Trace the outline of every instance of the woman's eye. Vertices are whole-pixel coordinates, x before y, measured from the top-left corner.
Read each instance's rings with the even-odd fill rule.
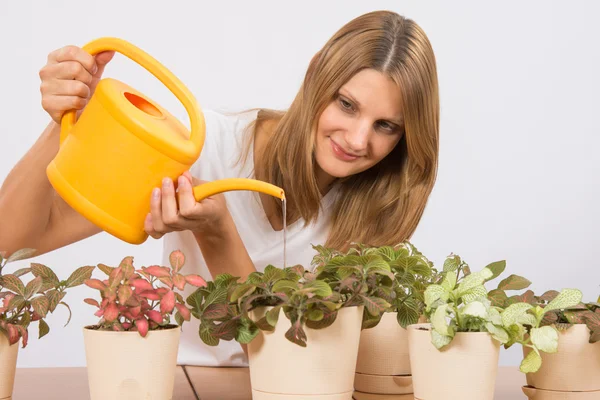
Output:
[[[387,131],[393,131],[394,129],[394,127],[390,124],[385,121],[381,121],[379,122],[378,123],[379,127]]]
[[[351,111],[353,110],[353,107],[351,103],[341,98],[340,99],[340,105],[345,109]]]

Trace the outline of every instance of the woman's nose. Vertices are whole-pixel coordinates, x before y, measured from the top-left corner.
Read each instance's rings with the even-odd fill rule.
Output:
[[[371,131],[371,123],[360,121],[347,131],[346,140],[350,150],[357,155],[363,155],[366,151]]]

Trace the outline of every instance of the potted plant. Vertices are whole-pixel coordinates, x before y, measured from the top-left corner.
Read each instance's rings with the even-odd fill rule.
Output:
[[[542,364],[537,372],[527,371],[527,386],[523,387],[524,393],[531,398],[540,399],[552,399],[558,393],[565,399],[572,399],[600,397],[600,298],[595,302],[574,304],[564,307],[557,307],[558,291],[550,290],[537,297],[531,290],[519,295],[508,297],[501,287],[490,292],[494,302],[501,306],[508,306],[516,301],[524,302],[530,305],[530,310],[544,310],[544,316],[538,324],[552,339],[552,347],[545,352],[538,354],[524,343],[523,350],[525,358]],[[528,326],[527,336],[533,337]]]
[[[185,306],[183,296],[176,291],[183,291],[187,284],[199,287],[206,286],[205,281],[198,275],[183,275],[181,271],[185,263],[185,255],[177,249],[169,255],[170,267],[155,265],[136,269],[133,264],[133,257],[125,257],[116,268],[99,263],[97,268],[107,275],[107,279],[87,279],[84,284],[100,292],[100,301],[88,298],[83,301],[98,308],[95,315],[101,318],[97,324],[84,327],[84,339],[91,399],[146,398],[163,400],[172,399],[181,324],[190,320],[190,310]],[[172,324],[171,319],[173,312],[177,324]]]
[[[343,261],[331,261],[321,253],[314,257],[311,271],[299,265],[282,269],[270,265],[262,272],[254,272],[244,281],[238,283],[236,278],[226,274],[219,275],[205,288],[199,289],[186,299],[192,310],[192,315],[200,320],[200,337],[207,344],[216,345],[222,340],[235,340],[248,346],[250,375],[254,399],[350,399],[353,391],[353,383],[361,329],[371,317],[376,318],[391,305],[376,294],[374,275],[388,276],[386,283],[390,288],[393,276],[387,263],[378,255],[374,254]],[[302,372],[301,380],[293,371]],[[363,319],[363,310],[369,317]]]
[[[376,255],[389,265],[393,278],[390,283],[388,275],[373,275],[371,286],[376,288],[375,292],[377,296],[386,300],[391,305],[383,313],[375,316],[365,313],[365,328],[361,333],[354,385],[356,392],[355,399],[367,393],[372,394],[398,395],[412,393],[412,384],[406,326],[417,323],[424,310],[424,291],[428,285],[437,281],[439,275],[430,261],[408,241],[392,246],[371,247],[356,243],[346,253],[318,246],[316,248],[322,261],[330,263],[346,263],[351,260],[365,260],[368,255]]]
[[[492,304],[484,283],[497,277],[504,271],[506,265],[504,261],[495,262],[472,274],[466,263],[457,255],[449,255],[444,264],[444,277],[442,283],[430,285],[425,292],[426,315],[431,324],[417,324],[409,326],[409,348],[415,398],[431,400],[453,398],[480,400],[493,399],[500,345],[510,346],[516,342],[533,348],[535,355],[542,351],[553,351],[552,328],[539,326],[544,316],[544,310],[535,309],[525,302],[515,302],[504,309]],[[564,289],[551,305],[556,308],[570,307],[580,301],[581,292],[574,289]],[[524,358],[520,369],[525,372],[534,372],[540,367],[534,356]],[[512,275],[500,284],[527,282],[524,278]],[[530,327],[528,336],[526,326]]]
[[[50,328],[44,319],[60,305],[65,306],[69,312],[69,317],[65,326],[70,322],[70,307],[63,301],[67,289],[81,285],[90,277],[93,267],[86,266],[77,269],[65,280],[61,281],[51,269],[41,263],[31,263],[29,267],[19,269],[11,274],[6,274],[4,269],[8,263],[29,258],[35,254],[35,249],[22,249],[15,252],[5,259],[0,252],[0,298],[2,302],[0,309],[0,399],[10,399],[12,395],[18,352],[19,340],[22,344],[22,349],[27,346],[29,335],[29,328],[32,322],[38,322],[38,339],[49,333]],[[35,277],[26,283],[20,278],[31,273]]]

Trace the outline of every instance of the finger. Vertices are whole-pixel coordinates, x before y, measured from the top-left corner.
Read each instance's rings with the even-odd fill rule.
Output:
[[[94,75],[95,78],[100,78],[107,64],[111,61],[114,56],[115,52],[113,51],[104,51],[106,52],[99,53],[95,56],[95,60],[97,68],[97,72]]]
[[[49,62],[55,62],[60,63],[68,61],[75,61],[79,63],[92,75],[96,73],[98,69],[94,56],[91,55],[82,49],[76,46],[66,46],[52,53],[49,57]]]
[[[48,65],[49,73],[56,72],[52,75],[57,79],[72,80],[82,81],[81,82],[87,85],[91,84],[93,76],[87,69],[78,62],[74,61],[69,61],[58,64]]]
[[[151,200],[151,207],[152,223],[154,231],[158,233],[162,233],[166,232],[166,228],[163,222],[162,211],[161,190],[158,188],[154,188],[152,193]]]
[[[201,212],[201,207],[196,201],[194,197],[191,184],[187,177],[181,175],[178,179],[178,190],[177,194],[179,206],[179,212],[180,216],[186,219],[197,219],[197,218]]]
[[[44,110],[45,110],[56,120],[60,119],[65,110],[80,110],[84,108],[87,103],[87,99],[81,97],[73,96],[43,96],[41,104]]]
[[[159,239],[164,235],[160,233],[159,233],[154,230],[152,219],[152,214],[148,213],[145,219],[144,224],[144,229],[148,235],[155,239]]]
[[[85,99],[89,98],[90,94],[90,87],[81,81],[75,80],[62,80],[52,79],[42,81],[40,88],[41,93],[45,95],[75,96],[81,97]]]
[[[178,227],[179,217],[178,212],[178,208],[176,199],[175,194],[175,189],[172,180],[169,178],[164,178],[162,184],[162,194],[161,198],[162,208],[162,219],[165,224],[170,227]]]
[[[91,85],[93,77],[92,74],[79,63],[75,61],[66,61],[68,62],[48,64],[43,67],[39,72],[39,76],[42,82],[58,79],[65,80],[72,80],[72,79],[80,81],[87,85]]]

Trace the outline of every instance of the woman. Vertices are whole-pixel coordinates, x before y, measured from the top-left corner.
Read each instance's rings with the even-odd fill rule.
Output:
[[[196,203],[191,193],[192,179],[212,180],[236,176],[253,177],[283,187],[287,198],[287,263],[308,265],[314,253],[310,244],[322,244],[344,250],[352,241],[374,245],[393,244],[410,238],[422,214],[436,177],[438,150],[439,105],[435,58],[427,37],[415,23],[392,12],[371,12],[352,20],[338,31],[312,59],[301,88],[288,111],[254,110],[230,117],[205,110],[207,129],[205,146],[199,159],[176,183],[166,178],[161,188],[156,188],[150,200],[152,210],[145,220],[145,229],[154,238],[164,237],[165,255],[177,247],[188,256],[190,270],[207,278],[223,272],[242,277],[269,264],[282,265],[282,241],[283,213],[279,200],[252,192],[231,192]],[[91,236],[100,230],[73,210],[57,196],[46,178],[45,169],[58,150],[60,117],[69,109],[83,109],[113,54],[103,53],[93,57],[76,47],[69,46],[51,53],[46,66],[40,70],[42,104],[53,120],[35,144],[10,173],[0,191],[0,244],[10,252],[23,247],[34,247],[41,254]],[[179,363],[203,365],[243,365],[244,358],[240,347],[232,341],[215,348],[204,347],[192,326],[183,331]]]

